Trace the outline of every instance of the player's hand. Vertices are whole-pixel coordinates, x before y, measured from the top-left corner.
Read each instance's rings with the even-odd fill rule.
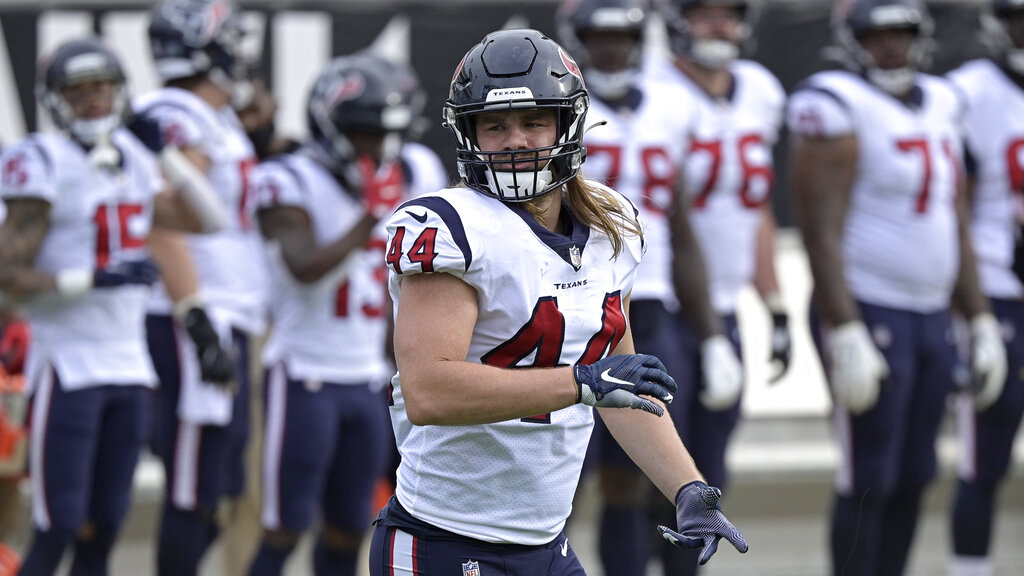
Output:
[[[590,406],[640,409],[659,416],[665,412],[661,406],[641,396],[652,396],[667,404],[671,402],[677,389],[676,383],[666,370],[662,362],[656,357],[644,354],[626,354],[606,357],[591,365],[576,364],[572,369],[577,386],[577,401]]]
[[[701,565],[706,564],[713,554],[717,551],[719,540],[724,537],[741,553],[747,553],[748,545],[742,535],[725,516],[720,505],[721,492],[718,488],[710,487],[702,481],[694,481],[682,487],[676,497],[677,531],[664,526],[658,526],[658,530],[667,541],[677,546],[688,548],[702,548],[697,562]]]
[[[147,148],[154,153],[158,153],[163,150],[165,143],[161,127],[157,121],[139,114],[134,114],[126,122],[125,127]]]
[[[202,381],[229,387],[234,377],[235,362],[230,353],[222,348],[219,337],[214,329],[210,320],[204,309],[199,306],[192,306],[184,315],[182,319],[185,328],[195,345],[199,362]]]
[[[976,386],[975,391],[975,408],[979,411],[984,410],[993,404],[1000,396],[1007,376],[1007,365],[1006,350],[998,320],[991,313],[983,313],[972,318],[970,322],[971,346],[971,369]]]
[[[828,348],[830,367],[830,379],[835,401],[844,406],[853,414],[860,414],[876,405],[881,384],[889,377],[889,368],[885,359],[874,343],[864,323],[860,321],[850,321],[833,329],[829,335]]]
[[[730,341],[723,335],[719,334],[706,339],[701,344],[701,363],[703,375],[703,388],[700,393],[699,398],[702,404],[709,410],[718,411],[729,409],[737,403],[741,395],[743,382],[743,370]]]
[[[22,373],[24,369],[24,363],[30,339],[28,323],[21,319],[8,322],[4,328],[0,344],[0,359],[6,372],[13,375]]]
[[[159,268],[151,259],[140,259],[119,262],[105,268],[97,269],[93,272],[92,287],[97,288],[106,288],[130,285],[151,285],[159,279]]]
[[[368,213],[378,220],[389,216],[404,198],[404,185],[401,167],[398,162],[389,162],[379,167],[374,160],[366,156],[360,156],[357,161],[362,183],[362,196],[364,207]]]
[[[772,327],[770,337],[770,363],[774,371],[768,380],[768,384],[775,384],[786,374],[792,357],[792,339],[788,324],[789,324],[788,314],[783,311],[772,311]]]

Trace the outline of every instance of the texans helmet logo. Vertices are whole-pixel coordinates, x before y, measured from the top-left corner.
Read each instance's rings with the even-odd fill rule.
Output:
[[[562,62],[565,66],[569,73],[578,78],[585,89],[585,83],[580,69],[574,60],[560,47],[558,51]]]
[[[343,101],[353,99],[362,94],[365,88],[365,81],[362,75],[354,74],[336,83],[331,89],[329,97],[325,99],[326,106],[329,108]]]

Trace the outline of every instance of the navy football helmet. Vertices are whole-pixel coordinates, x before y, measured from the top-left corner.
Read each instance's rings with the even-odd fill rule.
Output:
[[[393,136],[385,140],[385,148],[380,162],[392,160],[400,153],[401,135],[409,129],[412,119],[411,108],[378,58],[367,55],[354,55],[332,59],[315,79],[307,103],[307,123],[317,153],[325,155],[329,165],[339,174],[344,173],[357,158],[357,151],[350,138],[354,132]]]
[[[646,16],[641,0],[565,0],[556,14],[556,24],[561,44],[576,57],[577,61],[585,71],[590,91],[601,99],[615,100],[624,96],[633,85],[642,64],[644,31],[646,24]],[[589,51],[584,40],[587,34],[601,32],[622,33],[632,37],[633,42],[622,68],[613,70],[598,68],[596,58]]]
[[[236,107],[242,107],[251,96],[251,85],[249,81],[249,65],[240,48],[244,33],[237,10],[230,0],[164,0],[153,8],[148,32],[156,70],[160,78],[165,82],[204,74],[233,97]]]
[[[427,93],[423,88],[415,71],[409,64],[366,52],[365,56],[375,63],[392,83],[394,89],[401,95],[403,103],[408,107],[411,115],[410,125],[404,137],[409,140],[418,140],[426,130],[429,120],[423,115],[427,100]]]
[[[451,130],[456,140],[457,165],[461,176],[472,189],[508,202],[527,201],[556,189],[576,176],[585,158],[585,148],[582,143],[585,119],[589,106],[588,94],[578,65],[561,46],[536,30],[513,29],[493,32],[468,51],[456,70],[443,111],[445,126]],[[476,137],[475,118],[479,113],[520,108],[525,109],[548,108],[556,111],[556,144],[548,147],[517,151],[517,156],[532,154],[537,161],[533,170],[498,170],[496,157],[509,153],[481,151]]]
[[[748,0],[664,0],[662,4],[661,16],[665,24],[671,50],[675,55],[689,59],[703,67],[711,69],[720,69],[726,67],[738,58],[751,40],[753,27],[758,13]],[[722,6],[734,9],[742,25],[740,36],[736,42],[712,38],[704,39],[693,36],[687,12],[698,6]]]
[[[928,65],[933,45],[932,39],[933,25],[923,0],[841,0],[834,10],[832,23],[835,42],[842,52],[841,61],[848,69],[863,74],[871,82],[881,89],[895,95],[902,95],[913,86],[917,71]],[[910,30],[915,36],[905,66],[893,69],[881,69],[873,59],[860,42],[865,36],[882,30]]]
[[[991,0],[990,4],[981,17],[983,43],[988,47],[995,59],[1007,68],[1020,75],[1024,75],[1024,41],[1019,46],[1020,36],[1024,35],[1024,31],[1017,31],[1018,42],[1014,41],[1014,31],[1010,28],[1024,26],[1024,21],[1021,17],[1024,13],[1024,0]]]
[[[91,146],[110,135],[122,123],[128,107],[128,96],[124,71],[116,55],[97,38],[84,38],[63,43],[39,62],[36,90],[37,98],[49,115],[56,127],[68,133],[84,145]],[[64,95],[64,90],[81,83],[94,81],[112,81],[116,87],[110,113],[98,118],[77,118]]]

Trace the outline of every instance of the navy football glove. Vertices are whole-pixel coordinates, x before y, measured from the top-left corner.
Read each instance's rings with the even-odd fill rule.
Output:
[[[230,384],[234,375],[235,364],[231,355],[222,348],[219,337],[214,329],[208,316],[203,308],[196,306],[189,309],[183,319],[183,323],[196,348],[201,375],[203,381],[225,386]]]
[[[119,262],[106,268],[96,269],[93,273],[92,287],[97,288],[106,288],[130,285],[151,285],[159,279],[159,269],[153,261],[148,259]]]
[[[774,371],[769,380],[769,384],[773,384],[779,381],[787,371],[791,360],[792,350],[792,340],[788,324],[788,315],[783,312],[772,312],[772,328],[770,336],[770,347],[771,351],[770,362]]]
[[[155,120],[149,118],[139,114],[135,114],[128,119],[125,126],[147,149],[156,154],[163,150],[165,144],[160,124]]]
[[[677,546],[688,548],[702,548],[697,562],[701,565],[706,564],[717,550],[720,539],[724,537],[741,553],[747,552],[749,546],[742,535],[725,516],[720,505],[721,492],[718,488],[710,487],[702,481],[694,481],[682,487],[676,495],[676,505],[678,532],[663,526],[658,526],[658,530],[667,541]]]
[[[609,356],[591,365],[574,364],[574,377],[577,384],[577,401],[590,406],[640,409],[659,416],[664,415],[662,407],[647,399],[640,397],[643,395],[655,397],[667,404],[671,402],[678,387],[658,357],[642,354]]]

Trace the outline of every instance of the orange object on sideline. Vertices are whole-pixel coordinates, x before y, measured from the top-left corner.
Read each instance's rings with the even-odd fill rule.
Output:
[[[386,506],[390,498],[394,494],[394,489],[389,478],[383,476],[378,479],[374,489],[372,504],[372,517],[376,518],[378,512]]]
[[[12,550],[1,542],[0,543],[0,576],[15,576],[19,571],[21,564],[20,557]]]

